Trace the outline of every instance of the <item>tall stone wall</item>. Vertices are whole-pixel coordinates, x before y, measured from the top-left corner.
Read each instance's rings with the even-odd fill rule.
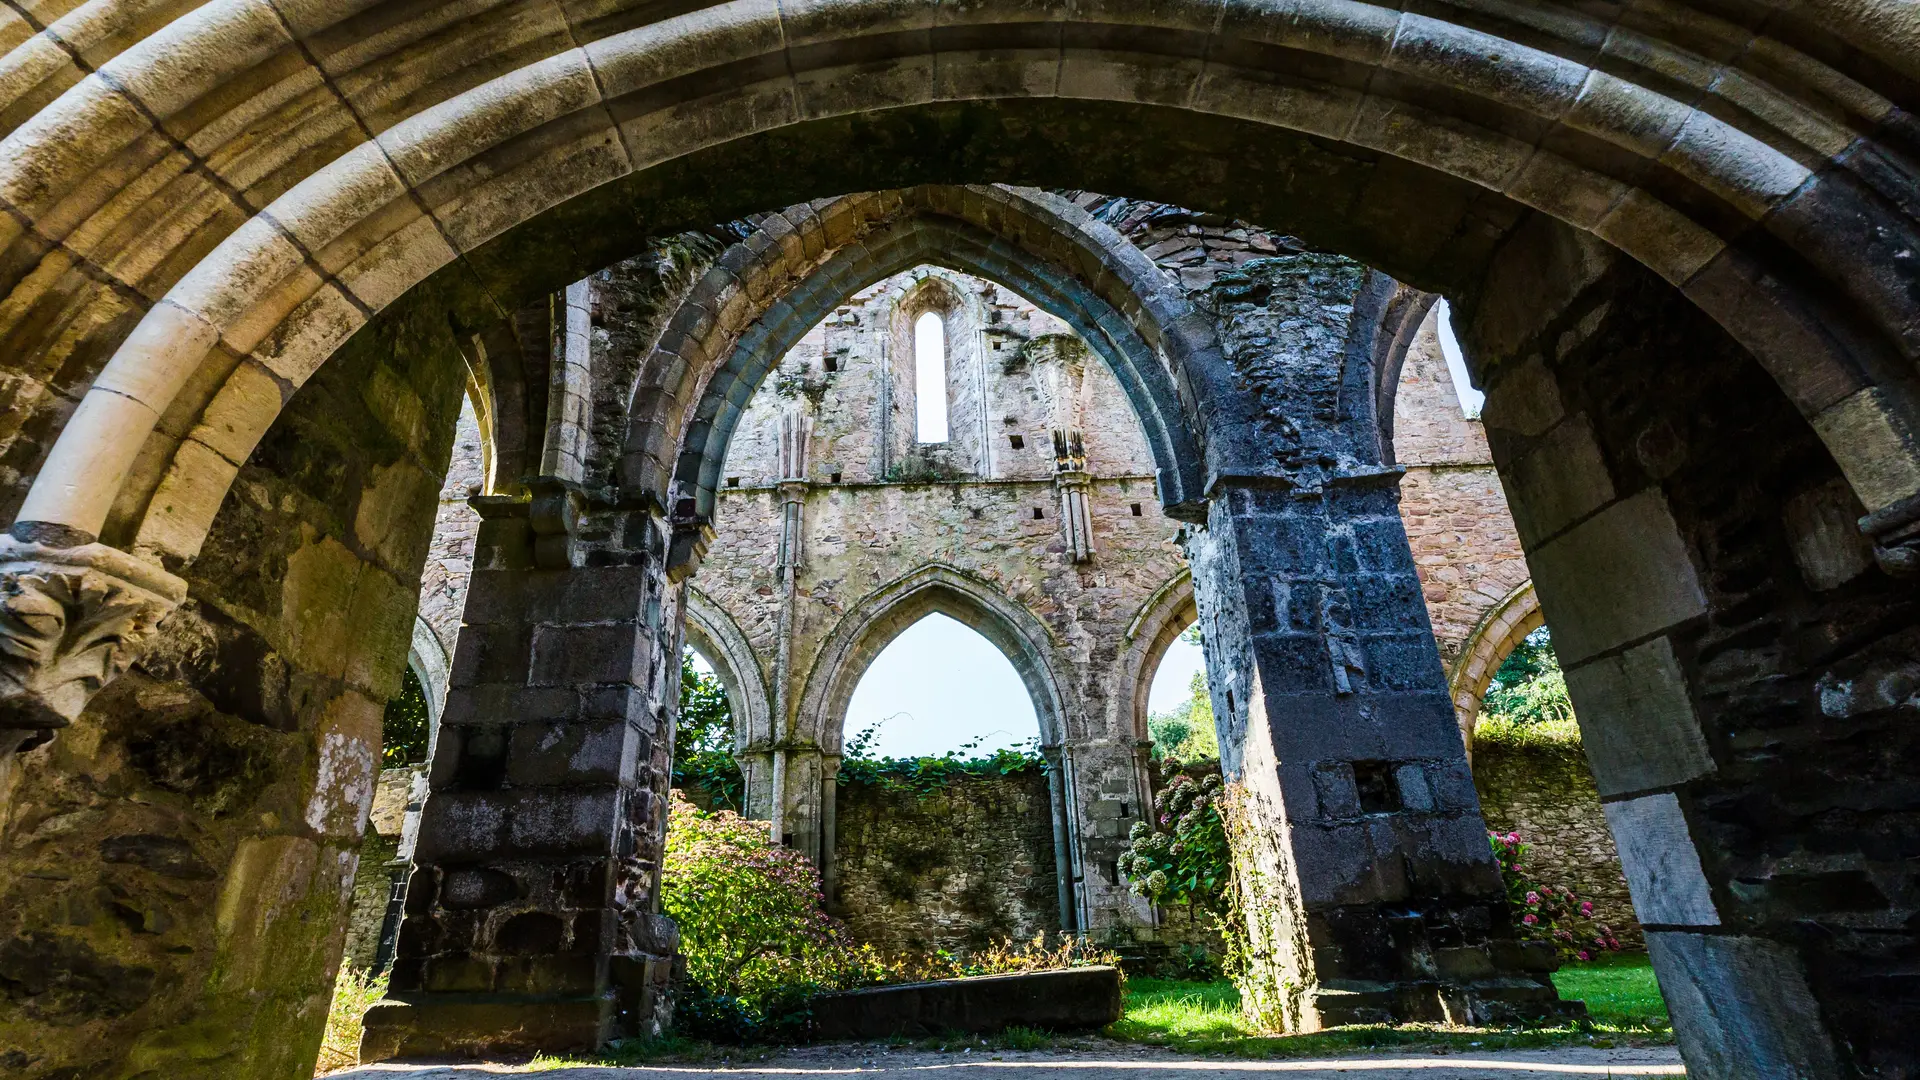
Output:
[[[1060,928],[1049,792],[1046,777],[1037,769],[1003,776],[957,779],[926,793],[861,782],[842,785],[839,794],[838,888],[833,912],[845,920],[856,938],[891,953],[976,949],[1002,940],[1025,941]]]

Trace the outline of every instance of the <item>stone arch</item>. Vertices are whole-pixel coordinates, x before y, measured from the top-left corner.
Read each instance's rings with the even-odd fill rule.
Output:
[[[1528,580],[1516,587],[1486,613],[1472,631],[1449,673],[1449,687],[1464,738],[1471,752],[1475,725],[1488,687],[1503,661],[1527,635],[1546,623],[1532,581]]]
[[[1119,669],[1130,682],[1118,699],[1130,704],[1130,730],[1136,740],[1148,740],[1148,699],[1153,679],[1165,654],[1177,637],[1198,618],[1191,570],[1183,569],[1159,588],[1138,611],[1129,625],[1124,638],[1124,659]]]
[[[931,563],[875,590],[849,609],[816,655],[806,677],[792,740],[837,755],[841,752],[845,712],[855,689],[873,659],[903,631],[931,613],[945,614],[985,637],[1009,659],[1028,691],[1038,716],[1043,744],[1061,744],[1074,724],[1073,702],[1054,672],[1049,655],[1056,642],[1047,627],[1028,610],[978,578],[950,566]]]
[[[407,663],[422,684],[429,714],[429,761],[433,740],[437,737],[449,685],[451,666],[451,653],[427,621],[416,614]]]
[[[685,634],[687,641],[708,659],[727,692],[734,719],[735,753],[767,748],[773,741],[770,718],[770,694],[755,650],[726,610],[698,590],[688,585],[685,590]]]
[[[665,456],[678,446],[670,499],[677,515],[710,516],[731,433],[759,381],[798,340],[848,296],[899,271],[927,262],[997,281],[1066,321],[1106,360],[1132,404],[1155,455],[1161,501],[1172,513],[1190,513],[1200,493],[1202,460],[1193,404],[1186,402],[1170,370],[1218,373],[1218,350],[1210,335],[1194,329],[1191,308],[1134,246],[1069,203],[1043,193],[994,188],[926,189],[836,199],[823,206],[788,210],[798,218],[812,213],[845,242],[810,258],[806,247],[774,242],[778,227],[736,246],[689,294],[643,370],[622,472],[628,483],[643,487],[665,475]],[[701,369],[714,373],[702,387]]]
[[[1869,511],[1885,511],[1920,492],[1908,367],[1920,346],[1920,308],[1899,258],[1918,232],[1901,203],[1912,184],[1854,164],[1908,95],[1912,34],[1896,21],[1843,15],[1758,36],[1723,22],[1696,44],[1690,22],[1636,27],[1602,72],[1592,46],[1616,28],[1571,10],[1552,24],[1446,19],[1324,0],[1284,13],[1183,2],[1122,18],[998,3],[952,12],[952,22],[851,4],[793,26],[770,0],[743,0],[640,25],[611,11],[510,60],[479,45],[492,25],[472,19],[473,50],[400,33],[366,45],[358,63],[401,66],[418,54],[488,56],[489,64],[422,65],[404,106],[349,95],[318,71],[334,135],[305,132],[250,84],[274,64],[313,65],[315,41],[348,48],[354,5],[274,15],[236,0],[217,0],[132,45],[22,121],[0,146],[0,189],[8,192],[23,262],[49,271],[15,285],[38,293],[82,259],[98,269],[53,286],[71,296],[123,296],[95,346],[119,346],[58,437],[17,517],[29,535],[66,541],[99,537],[123,500],[154,509],[131,534],[140,549],[191,557],[234,472],[277,414],[279,402],[375,313],[440,268],[491,276],[475,255],[486,242],[568,200],[737,139],[880,108],[931,110],[955,102],[1038,97],[1239,118],[1329,140],[1494,194],[1493,206],[1528,206],[1619,249],[1680,287],[1754,352],[1820,432]],[[158,181],[179,167],[153,150],[184,126],[202,132],[187,200]],[[153,231],[125,214],[147,189],[180,208]],[[1038,25],[1054,36],[1010,57],[997,50]],[[1675,97],[1661,72],[1714,72]],[[1145,33],[1156,42],[1150,55],[1112,44]]]

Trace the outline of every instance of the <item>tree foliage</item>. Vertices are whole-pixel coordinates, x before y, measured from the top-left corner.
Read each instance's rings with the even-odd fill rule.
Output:
[[[705,792],[718,805],[740,810],[744,794],[744,780],[731,754],[734,739],[731,706],[724,686],[715,675],[697,669],[691,648],[682,653],[679,720],[675,732],[673,754],[673,786],[683,788],[692,783]]]
[[[1188,699],[1175,709],[1149,716],[1148,725],[1153,755],[1157,759],[1178,764],[1192,764],[1219,760],[1220,755],[1211,698],[1203,672],[1195,672],[1190,679]]]
[[[382,765],[389,768],[425,762],[429,746],[430,722],[424,688],[410,664],[403,671],[401,691],[387,703],[383,717]]]
[[[1484,710],[1490,716],[1510,725],[1549,724],[1567,724],[1573,720],[1573,710],[1547,627],[1541,627],[1530,634],[1517,645],[1493,676],[1484,699]]]

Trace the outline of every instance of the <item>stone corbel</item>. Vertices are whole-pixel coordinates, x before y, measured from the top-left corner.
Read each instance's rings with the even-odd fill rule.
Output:
[[[560,477],[538,476],[524,481],[531,494],[528,518],[533,534],[533,553],[535,566],[544,569],[563,569],[571,566],[571,545],[573,537],[577,532],[584,501],[577,485]]]
[[[96,693],[137,661],[160,622],[186,599],[187,585],[183,580],[135,556],[100,543],[61,548],[0,535],[0,758],[50,739],[55,730],[72,724]]]
[[[1920,496],[1913,496],[1877,510],[1859,519],[1860,530],[1872,541],[1874,558],[1884,572],[1896,577],[1920,577]]]

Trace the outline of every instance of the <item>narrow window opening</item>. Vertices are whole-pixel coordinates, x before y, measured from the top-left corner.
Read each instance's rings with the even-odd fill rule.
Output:
[[[919,316],[914,325],[916,405],[917,413],[917,441],[922,444],[946,443],[949,437],[946,365],[947,349],[944,321],[938,313],[928,311]]]
[[[1024,448],[1024,439],[1022,435],[1015,434],[1009,436],[1009,440],[1011,448],[1016,450]]]
[[[1234,700],[1233,691],[1229,689],[1225,694],[1229,715],[1232,716],[1237,712]]]
[[[832,356],[828,356],[823,359],[824,369],[826,373],[835,373],[838,369],[838,359]]]
[[[1132,516],[1138,517],[1143,516],[1143,511],[1142,504],[1133,502],[1130,506]]]
[[[1044,520],[1045,515],[1043,509],[1036,506],[1033,510],[1033,520]]]
[[[727,477],[727,486],[730,488],[736,488],[740,486],[740,477],[737,476]]]
[[[837,484],[841,483],[842,477],[842,473],[838,472],[832,472],[830,475],[830,483]]]

